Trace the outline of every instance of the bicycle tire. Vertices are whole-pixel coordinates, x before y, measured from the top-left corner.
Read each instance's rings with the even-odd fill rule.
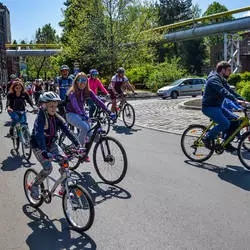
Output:
[[[20,143],[20,139],[18,135],[18,131],[17,127],[14,127],[13,130],[13,138],[12,136],[13,147],[16,152],[19,150]]]
[[[250,160],[248,164],[246,161],[250,156],[250,149],[249,149],[250,147],[245,147],[244,143],[245,144],[246,143],[245,140],[247,140],[249,144],[250,134],[250,132],[247,132],[243,134],[238,145],[237,151],[238,155],[239,158],[241,163],[242,163],[244,167],[250,170]],[[243,154],[246,155],[248,156],[246,157],[244,157]]]
[[[24,175],[23,184],[25,195],[30,204],[34,207],[37,208],[41,206],[44,200],[43,196],[41,194],[41,198],[38,200],[37,201],[32,199],[32,197],[28,194],[30,193],[29,186],[30,185],[32,185],[32,183],[27,183],[27,179],[29,174],[32,173],[36,175],[38,175],[38,173],[33,169],[30,169],[26,170],[26,171]],[[41,192],[43,192],[44,188],[44,184],[42,183],[40,186]]]
[[[23,127],[22,132],[25,139],[25,143],[26,144],[22,143],[22,150],[23,156],[25,160],[29,161],[30,158],[32,153],[32,149],[30,143],[30,133],[27,127]],[[27,154],[25,151],[25,147],[28,147],[24,145],[27,144],[26,139],[28,139],[29,140],[28,145],[29,143],[28,152]]]
[[[103,133],[104,131],[106,135],[109,133],[110,129],[110,119],[107,113],[103,111],[100,111],[98,115],[98,116],[100,120],[101,125],[105,124],[103,125],[105,126],[102,126]]]
[[[0,113],[2,113],[3,109],[3,104],[1,99],[0,104]]]
[[[123,180],[126,174],[128,165],[127,160],[127,156],[125,150],[122,145],[119,141],[113,138],[108,136],[104,136],[95,146],[93,152],[93,161],[95,169],[98,175],[105,183],[110,184],[116,184]],[[110,146],[109,142],[111,142],[111,141],[120,149],[122,157],[123,163],[122,170],[118,177],[114,179],[108,179],[102,172],[101,174],[101,169],[100,167],[105,165],[103,162],[109,164],[108,168],[109,170],[111,165],[113,167],[116,160],[116,158],[112,155],[111,151],[108,155],[103,155],[109,150],[110,150]],[[103,159],[102,163],[103,164],[98,165],[97,155],[98,151],[99,147],[101,151],[101,156],[106,158],[108,159]],[[104,141],[107,148],[105,150],[103,145]]]
[[[87,221],[84,225],[76,225],[77,222],[73,221],[68,212],[67,211],[68,206],[67,203],[68,198],[67,193],[68,192],[64,192],[63,198],[62,201],[63,210],[65,215],[65,217],[68,222],[72,227],[75,230],[80,232],[83,231],[87,231],[92,225],[94,221],[95,214],[94,205],[93,201],[90,195],[86,189],[79,185],[70,185],[69,188],[70,200],[73,193],[74,197],[74,200],[73,201],[71,200],[72,203],[76,203],[75,200],[75,198],[78,198],[78,202],[79,202],[79,198],[83,196],[85,197],[88,204],[89,215]],[[76,211],[80,208],[76,209],[74,210]]]
[[[132,105],[128,103],[126,103],[123,108],[122,112],[122,116],[123,120],[124,123],[127,128],[132,128],[134,126],[135,120],[135,113],[134,109]],[[132,120],[131,124],[129,125],[126,120],[125,117],[127,117],[128,113],[126,113],[128,109],[132,109],[129,111],[130,115],[132,114],[133,117]],[[130,113],[131,111],[132,113]]]
[[[195,149],[200,148],[198,147],[205,149],[203,150],[208,151],[208,154],[203,158],[195,158],[190,154],[189,154],[187,149],[185,145],[185,140],[187,135],[189,131],[194,131],[192,136],[191,134],[190,137],[195,137],[195,133],[194,135],[196,129],[200,129],[202,131],[201,134],[202,135],[196,136],[196,137],[200,138],[203,134],[206,129],[206,127],[202,125],[192,124],[194,125],[190,125],[183,133],[181,139],[181,146],[182,150],[186,157],[195,162],[202,162],[208,160],[212,155],[214,151],[214,149],[210,149],[206,148],[205,147],[202,142],[201,145],[202,146],[195,146],[194,143],[200,143],[195,140],[193,144],[193,145],[190,146],[190,148]],[[198,154],[197,155],[195,150],[195,155],[198,157],[203,155],[202,153]],[[193,154],[194,156],[194,153]]]

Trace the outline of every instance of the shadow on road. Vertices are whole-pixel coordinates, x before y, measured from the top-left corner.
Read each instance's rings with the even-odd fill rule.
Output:
[[[34,208],[28,204],[23,206],[23,211],[26,216],[29,217],[32,221],[28,223],[29,227],[34,231],[27,237],[26,242],[30,249],[42,250],[73,249],[89,249],[96,249],[96,244],[93,239],[86,234],[81,232],[81,234],[70,229],[70,227],[65,218],[58,220],[50,220],[48,216],[38,208]]]
[[[131,194],[126,190],[116,185],[110,185],[103,182],[96,182],[92,177],[90,172],[84,172],[80,173],[76,171],[75,170],[73,174],[72,172],[72,177],[76,179],[78,184],[82,185],[89,193],[91,196],[93,200],[95,205],[99,204],[109,199],[115,198],[120,199],[129,199],[131,198]]]
[[[36,164],[34,163],[28,162],[24,159],[18,154],[13,150],[12,149],[11,154],[13,156],[8,156],[8,158],[4,160],[1,164],[2,164],[1,169],[3,171],[13,171],[21,167],[22,166],[28,168],[26,167],[31,167],[31,166]]]
[[[217,173],[218,177],[224,181],[228,182],[238,187],[247,191],[250,191],[250,171],[249,171],[244,168],[239,166],[227,165],[225,166],[227,167],[220,167],[212,164],[206,163],[193,162],[189,160],[187,160],[184,162],[192,166],[208,170]]]
[[[119,134],[122,134],[131,135],[135,132],[141,131],[141,129],[128,128],[123,125],[113,124],[112,127],[113,131],[114,131]]]

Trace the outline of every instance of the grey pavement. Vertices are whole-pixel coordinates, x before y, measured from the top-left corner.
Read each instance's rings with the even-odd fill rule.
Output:
[[[134,106],[136,114],[136,124],[145,127],[159,130],[172,133],[180,134],[191,124],[207,124],[210,120],[205,116],[204,116],[200,110],[182,109],[181,105],[192,98],[188,98],[168,99],[164,100],[159,98],[139,100],[139,99],[131,101],[127,100]]]
[[[96,214],[94,223],[90,230],[82,234],[72,231],[65,220],[62,210],[61,200],[56,198],[51,204],[43,204],[39,210],[35,210],[28,205],[23,190],[23,176],[26,169],[30,166],[18,156],[11,154],[12,145],[10,139],[5,137],[8,130],[4,123],[10,119],[5,112],[0,117],[0,202],[0,250],[45,250],[74,249],[135,250],[195,249],[249,249],[250,241],[250,225],[249,214],[250,200],[249,196],[250,186],[250,174],[241,165],[237,157],[227,153],[219,156],[215,155],[207,162],[203,164],[193,163],[187,160],[180,149],[180,136],[147,129],[136,126],[130,130],[126,129],[120,121],[112,127],[110,134],[120,141],[125,148],[128,158],[128,172],[123,181],[114,187],[100,181],[93,167],[93,162],[81,165],[74,174],[79,178],[79,182],[89,190],[95,202],[95,208]],[[38,170],[42,169],[32,155],[31,166]],[[34,116],[29,114],[29,123],[32,127]],[[55,165],[53,174],[57,175],[58,171]]]

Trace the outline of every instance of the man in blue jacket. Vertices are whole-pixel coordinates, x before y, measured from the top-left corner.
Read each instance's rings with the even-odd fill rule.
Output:
[[[234,115],[228,110],[222,108],[222,104],[225,98],[227,98],[236,103],[243,105],[245,104],[245,100],[231,88],[228,84],[226,79],[230,76],[231,72],[231,66],[227,61],[222,61],[217,64],[216,68],[216,72],[212,73],[208,76],[204,93],[202,100],[202,112],[218,124],[208,131],[206,135],[202,140],[207,148],[211,148],[211,140],[217,137],[220,132],[227,132],[229,137],[231,130],[230,126],[231,124],[230,120]],[[233,152],[236,148],[229,143],[226,148],[226,149]]]

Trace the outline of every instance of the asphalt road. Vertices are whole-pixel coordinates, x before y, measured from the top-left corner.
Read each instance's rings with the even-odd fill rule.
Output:
[[[249,249],[250,241],[250,222],[249,215],[250,199],[249,195],[250,185],[250,172],[244,170],[236,156],[226,153],[220,156],[215,156],[204,164],[197,164],[187,161],[180,148],[180,136],[136,127],[131,130],[125,129],[120,122],[111,130],[111,135],[120,140],[126,150],[129,161],[127,174],[124,180],[116,186],[112,186],[102,183],[96,174],[91,162],[80,166],[77,173],[82,183],[90,192],[95,202],[96,215],[94,223],[90,230],[82,234],[71,231],[64,217],[60,199],[55,198],[50,205],[45,204],[37,211],[28,205],[23,190],[23,174],[29,165],[16,156],[10,153],[12,146],[10,139],[5,137],[9,128],[4,125],[9,119],[5,112],[0,117],[1,134],[0,139],[1,150],[0,160],[1,164],[0,169],[0,250],[20,249],[50,250],[63,249],[205,249]],[[31,165],[39,171],[40,167],[32,155]]]

